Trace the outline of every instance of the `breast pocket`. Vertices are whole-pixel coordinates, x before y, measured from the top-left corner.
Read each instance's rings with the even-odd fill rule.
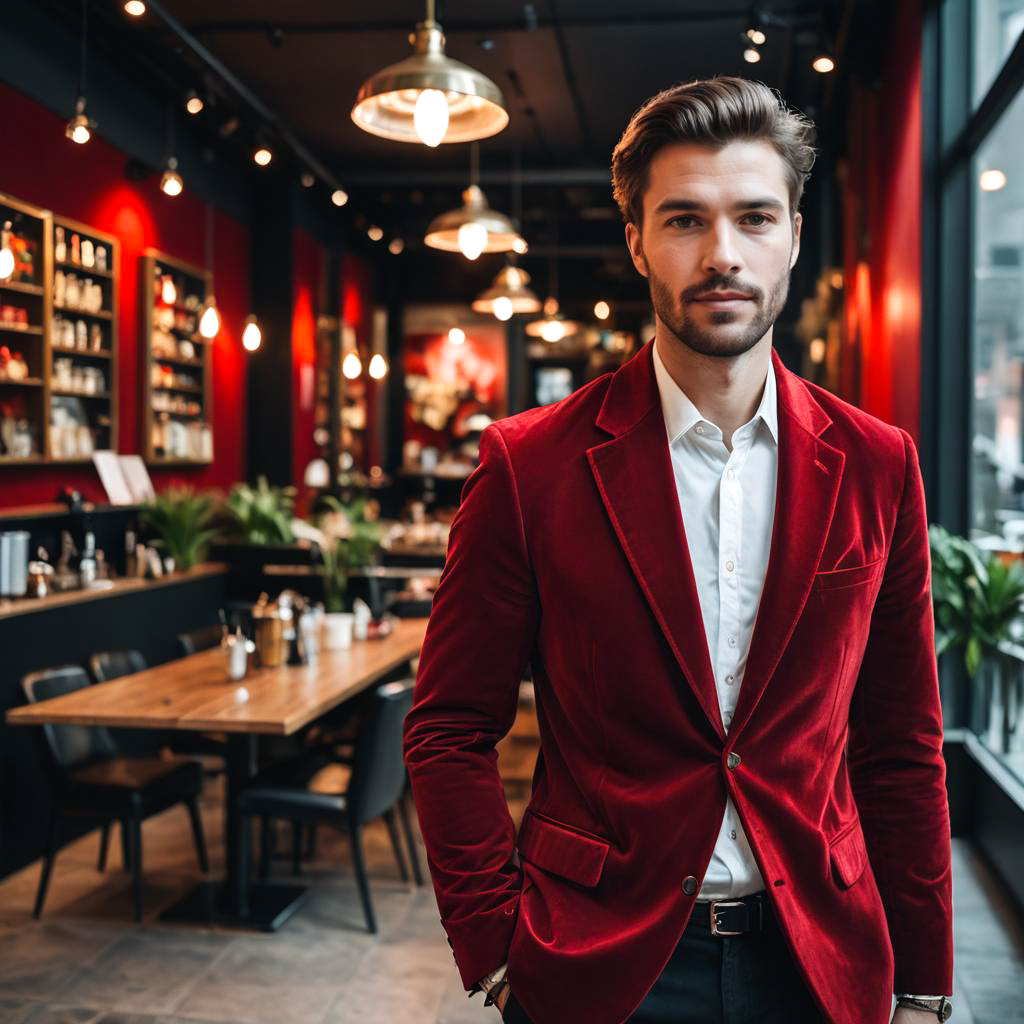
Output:
[[[818,590],[831,590],[866,585],[876,580],[881,574],[884,568],[885,558],[880,558],[863,565],[819,572],[815,573],[814,588]]]
[[[601,876],[610,846],[609,842],[595,835],[582,832],[528,809],[524,815],[517,842],[520,857],[542,869],[584,886],[595,887]]]

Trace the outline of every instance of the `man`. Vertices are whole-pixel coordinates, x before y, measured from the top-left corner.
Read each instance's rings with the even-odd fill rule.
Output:
[[[952,982],[950,833],[933,631],[926,511],[916,449],[909,434],[858,410],[786,369],[771,347],[800,246],[800,195],[814,159],[813,126],[761,82],[719,77],[681,85],[652,98],[636,113],[613,154],[613,183],[634,265],[648,280],[656,318],[655,338],[623,366],[559,403],[496,422],[481,437],[481,464],[466,482],[420,660],[415,703],[406,721],[405,753],[444,926],[466,989],[485,988],[510,1022],[792,1024],[885,1024],[899,996],[893,1024],[945,1019]],[[531,800],[516,835],[497,772],[494,746],[514,721],[520,678],[532,666],[541,741]]]

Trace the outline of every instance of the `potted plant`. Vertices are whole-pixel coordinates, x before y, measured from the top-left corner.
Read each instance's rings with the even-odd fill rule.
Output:
[[[212,524],[215,503],[212,495],[187,487],[168,489],[158,494],[155,499],[140,510],[140,519],[143,525],[157,535],[156,545],[163,550],[165,561],[170,560],[169,571],[191,569],[205,559],[209,542],[217,533]]]
[[[1024,609],[1024,565],[1017,559],[1007,562],[994,553],[983,551],[967,539],[950,533],[936,523],[929,527],[937,656],[952,647],[963,646],[966,670],[973,679],[980,671],[982,687],[974,702],[976,731],[987,732],[990,745],[999,750],[1009,750],[1020,716],[1022,673],[1023,666],[1012,628]]]
[[[224,535],[255,545],[278,544],[291,544],[295,540],[292,526],[296,489],[292,486],[279,487],[270,486],[266,477],[260,474],[255,488],[246,483],[237,483],[231,489],[222,507],[220,518]]]
[[[350,646],[353,622],[348,583],[350,569],[370,563],[378,552],[382,529],[378,522],[367,517],[368,505],[364,499],[358,499],[346,505],[332,496],[325,496],[321,499],[327,510],[320,518],[317,528],[320,536],[318,544],[323,565],[323,589],[325,612],[325,645],[329,648]]]

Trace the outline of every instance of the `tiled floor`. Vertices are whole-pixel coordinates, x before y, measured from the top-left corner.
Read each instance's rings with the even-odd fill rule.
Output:
[[[97,836],[86,837],[64,851],[58,861],[45,914],[35,923],[30,913],[39,867],[32,866],[0,884],[0,1024],[284,1024],[476,1024],[499,1021],[498,1013],[462,991],[429,886],[417,890],[401,882],[382,823],[368,829],[368,857],[380,931],[372,937],[364,929],[345,842],[323,833],[316,860],[305,872],[316,893],[282,931],[269,936],[163,925],[154,916],[199,878],[184,810],[173,810],[145,826],[147,923],[132,925],[130,878],[120,871],[117,842],[112,843],[112,865],[104,876],[96,872]],[[1020,1024],[1024,1018],[1024,932],[1006,911],[1006,899],[972,847],[954,842],[957,975],[955,1020],[961,1024]],[[220,801],[215,786],[205,794],[204,815],[215,873],[220,867]]]

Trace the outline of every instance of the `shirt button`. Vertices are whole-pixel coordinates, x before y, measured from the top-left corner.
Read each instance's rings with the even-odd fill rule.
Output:
[[[726,474],[728,479],[733,479],[735,474],[733,468],[728,468]]]
[[[703,434],[704,432],[704,428],[702,425],[698,424],[695,429],[698,434]]]
[[[735,676],[732,674],[728,674],[726,677],[726,683],[732,685],[735,681]]]
[[[730,835],[731,840],[736,840],[737,836],[737,834],[736,830],[730,830],[729,836]]]
[[[730,560],[726,562],[726,567],[727,571],[732,572],[734,568],[734,562]]]
[[[741,759],[739,754],[734,752],[730,752],[727,759],[727,763],[730,770],[734,769],[741,764]]]
[[[682,885],[683,892],[690,895],[697,891],[697,879],[691,875],[684,878]]]
[[[735,647],[737,642],[735,637],[731,636],[728,639],[728,643],[730,647]]]

